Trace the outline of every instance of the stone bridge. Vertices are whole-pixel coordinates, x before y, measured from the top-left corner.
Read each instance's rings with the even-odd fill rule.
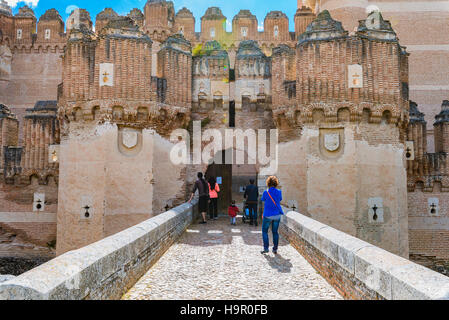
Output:
[[[383,250],[295,212],[288,212],[282,222],[279,255],[261,255],[261,229],[246,225],[231,226],[226,218],[203,225],[194,224],[196,211],[193,204],[184,204],[124,231],[80,249],[66,253],[36,268],[0,285],[0,299],[14,300],[23,299],[53,300],[72,299],[216,299],[236,300],[267,299],[449,299],[449,278]]]

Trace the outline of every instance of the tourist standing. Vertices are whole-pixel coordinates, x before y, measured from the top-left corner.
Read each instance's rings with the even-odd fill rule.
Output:
[[[258,226],[258,212],[257,214],[258,204],[259,192],[258,188],[255,184],[255,180],[251,178],[250,183],[250,184],[246,187],[244,195],[245,200],[246,198],[246,204],[249,210],[250,220],[250,225],[253,225]]]
[[[214,177],[209,178],[209,193],[210,197],[209,210],[210,219],[217,220],[218,218],[218,193],[220,192],[220,188]]]
[[[236,225],[236,218],[238,213],[240,212],[238,206],[237,208],[235,200],[233,200],[231,205],[229,206],[228,211],[228,215],[230,216],[231,220],[231,225]]]
[[[194,196],[196,191],[198,190],[199,196],[199,212],[201,213],[203,220],[200,224],[204,224],[207,223],[206,218],[206,214],[208,209],[209,195],[209,191],[208,184],[203,177],[203,173],[199,172],[197,175],[198,179],[195,183],[189,203],[191,202]]]
[[[273,253],[277,254],[279,242],[279,235],[278,231],[282,215],[284,214],[281,205],[282,198],[282,194],[281,190],[277,189],[279,182],[278,178],[275,176],[270,176],[266,182],[268,189],[263,193],[262,200],[264,203],[264,210],[262,226],[262,230],[264,249],[261,253],[265,254],[269,252],[269,238],[268,233],[270,225],[272,227],[273,239],[274,246],[273,247]]]

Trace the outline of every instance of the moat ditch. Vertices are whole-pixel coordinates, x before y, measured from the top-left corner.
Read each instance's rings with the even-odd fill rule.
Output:
[[[18,257],[10,256],[4,257],[0,256],[0,275],[9,275],[18,276],[44,263],[45,263],[52,259],[49,257]]]

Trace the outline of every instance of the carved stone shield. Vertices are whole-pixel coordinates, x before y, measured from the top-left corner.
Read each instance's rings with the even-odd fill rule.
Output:
[[[337,133],[334,133],[330,134],[325,134],[324,139],[324,143],[326,150],[330,151],[331,152],[338,150],[338,149],[340,146],[340,135]]]
[[[129,149],[130,149],[136,146],[138,142],[138,136],[137,132],[131,131],[123,131],[122,135],[122,139],[123,145]]]

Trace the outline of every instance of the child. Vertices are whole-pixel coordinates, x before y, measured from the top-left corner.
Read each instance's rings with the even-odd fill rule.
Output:
[[[236,225],[236,217],[239,212],[240,212],[238,207],[235,204],[235,199],[234,201],[233,199],[232,204],[228,209],[228,214],[231,218],[231,225]]]

